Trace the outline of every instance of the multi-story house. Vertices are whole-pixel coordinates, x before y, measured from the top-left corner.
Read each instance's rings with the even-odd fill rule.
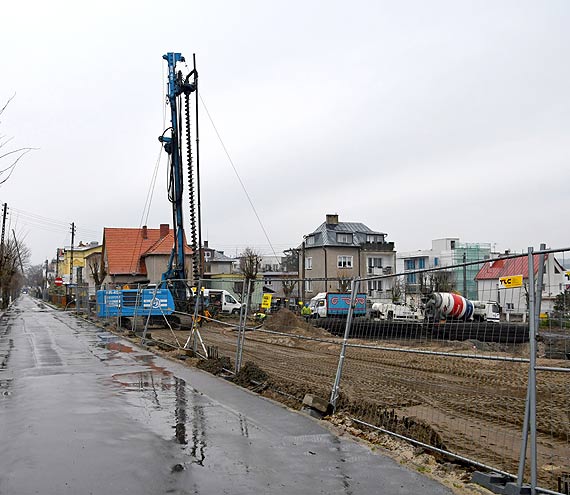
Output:
[[[237,260],[234,258],[229,257],[222,251],[216,250],[208,246],[208,241],[204,241],[204,245],[202,249],[204,262],[204,278],[212,278],[235,273],[235,264]]]
[[[361,222],[339,222],[338,214],[326,214],[326,220],[312,232],[306,235],[299,251],[299,276],[305,280],[302,297],[308,299],[319,292],[332,291],[346,291],[350,286],[348,281],[357,277],[371,277],[378,276],[378,278],[366,281],[364,286],[360,286],[359,291],[367,293],[371,299],[382,299],[391,298],[392,277],[380,278],[394,272],[396,259],[394,243],[386,240],[387,234],[373,230]]]
[[[403,274],[404,291],[408,294],[418,294],[427,290],[457,290],[470,299],[477,299],[477,285],[475,279],[481,265],[476,264],[446,269],[448,267],[489,259],[491,255],[491,245],[487,243],[461,243],[458,238],[451,237],[432,240],[432,249],[403,252],[397,254],[396,266],[398,274]],[[440,269],[428,275],[421,272],[426,269]]]
[[[81,284],[87,281],[89,267],[86,263],[87,258],[94,253],[101,253],[102,247],[98,242],[94,241],[87,244],[80,242],[78,246],[67,246],[57,250],[57,257],[55,269],[56,276],[61,277],[65,285],[74,284]]]

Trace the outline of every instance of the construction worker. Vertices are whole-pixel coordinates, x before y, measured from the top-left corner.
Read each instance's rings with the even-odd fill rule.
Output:
[[[308,323],[308,321],[312,314],[311,308],[309,307],[308,303],[305,303],[301,310],[301,314],[305,319]]]

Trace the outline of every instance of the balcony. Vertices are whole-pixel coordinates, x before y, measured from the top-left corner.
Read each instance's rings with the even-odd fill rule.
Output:
[[[381,243],[375,242],[368,242],[360,244],[361,251],[372,252],[392,252],[394,249],[394,242],[385,242]]]
[[[370,267],[370,265],[367,269],[367,274],[370,275],[374,276],[379,275],[383,275],[383,269],[380,267]]]

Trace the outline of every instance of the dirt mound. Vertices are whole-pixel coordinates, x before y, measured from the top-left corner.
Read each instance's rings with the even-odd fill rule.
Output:
[[[263,325],[263,328],[274,331],[314,337],[330,338],[331,334],[325,330],[321,329],[306,321],[303,317],[296,314],[290,310],[285,308],[282,308],[275,313],[271,314],[267,320]]]
[[[214,359],[209,359],[201,361],[197,364],[197,368],[208,372],[217,375],[222,373],[226,369],[231,369],[232,367],[231,362],[229,357],[224,356]]]
[[[306,324],[305,320],[287,308],[283,308],[271,314],[267,321],[264,325],[268,329],[277,331],[281,330],[285,327],[297,327],[302,326]]]
[[[252,384],[256,386],[263,383],[267,381],[268,377],[267,373],[260,368],[254,363],[250,361],[247,361],[237,374],[234,377],[233,382],[243,387],[247,387],[252,385]]]

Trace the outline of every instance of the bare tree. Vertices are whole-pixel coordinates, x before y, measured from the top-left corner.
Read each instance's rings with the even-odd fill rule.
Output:
[[[238,256],[239,260],[239,268],[241,273],[243,274],[246,281],[255,280],[259,271],[261,264],[262,258],[260,254],[254,249],[247,246],[242,253]]]
[[[0,261],[0,287],[1,299],[0,308],[5,309],[11,301],[17,297],[25,283],[25,277],[23,271],[23,266],[28,264],[30,256],[30,251],[23,243],[15,238],[13,239],[8,238],[4,243],[2,251],[4,256]]]
[[[24,157],[22,156],[37,148],[25,147],[14,149],[4,149],[13,138],[0,135],[0,185],[4,184],[11,176],[15,169],[17,164]],[[11,96],[0,110],[0,116],[2,115],[15,96],[16,95]]]
[[[400,277],[395,277],[393,281],[392,292],[392,302],[395,303],[400,302],[401,297],[404,292],[405,285],[405,281]]]
[[[283,261],[283,270],[287,272],[299,272],[299,254],[301,250],[295,248],[291,248],[284,251],[285,257]]]
[[[453,273],[449,271],[443,270],[441,271],[432,272],[432,276],[431,274],[433,288],[435,292],[450,292],[455,288],[454,277]]]
[[[282,283],[282,289],[284,294],[284,298],[288,301],[298,281],[294,280],[282,280],[281,285]]]
[[[340,271],[338,271],[337,274],[338,280],[338,284],[339,292],[346,293],[350,291],[352,278],[345,275]]]
[[[104,263],[102,261],[102,256],[99,252],[90,257],[88,264],[89,269],[94,281],[96,290],[99,291],[107,274]]]
[[[36,296],[40,296],[45,285],[45,264],[38,264],[27,267],[26,272],[26,285],[34,289]]]
[[[257,277],[261,264],[262,258],[259,252],[252,248],[246,247],[242,253],[238,256],[239,262],[239,270],[244,276],[244,280],[247,288],[250,281],[254,281]],[[250,290],[248,297],[248,306],[251,307],[251,299],[252,295]]]

